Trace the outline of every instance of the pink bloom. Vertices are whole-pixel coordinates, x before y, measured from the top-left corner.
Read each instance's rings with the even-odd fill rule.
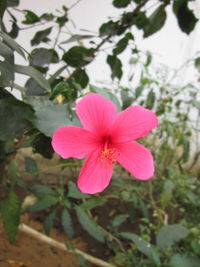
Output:
[[[87,157],[78,177],[78,187],[82,192],[92,194],[103,191],[107,187],[110,182],[113,170],[113,166],[117,161],[136,178],[140,180],[145,180],[149,179],[153,176],[154,170],[153,157],[148,149],[133,140],[140,138],[148,134],[151,130],[157,126],[157,118],[153,112],[140,106],[132,106],[123,111],[118,114],[114,104],[109,100],[95,93],[90,93],[82,98],[76,105],[76,112],[84,128],[79,127],[67,126],[60,127],[54,134],[52,138],[52,145],[54,149],[61,157],[66,158],[74,157],[79,159]]]

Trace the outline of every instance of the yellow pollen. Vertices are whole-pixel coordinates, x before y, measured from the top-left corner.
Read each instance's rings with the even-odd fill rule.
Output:
[[[101,162],[102,162],[104,166],[110,166],[114,164],[115,162],[116,164],[117,157],[121,154],[114,148],[110,148],[112,149],[105,148],[102,152],[101,150],[100,156],[99,158]]]

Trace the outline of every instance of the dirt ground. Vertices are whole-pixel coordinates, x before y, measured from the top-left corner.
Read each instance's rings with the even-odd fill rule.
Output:
[[[4,232],[3,228],[1,223],[0,228],[0,267],[46,267],[44,266],[52,267],[79,267],[80,265],[79,261],[74,254],[65,252],[50,246],[36,239],[30,235],[24,233],[19,231],[16,240],[16,244],[10,244]],[[66,236],[53,229],[51,232],[51,237],[58,241],[63,242],[72,242],[72,245],[81,250],[86,250],[86,245],[78,238],[72,241],[66,240]],[[42,232],[42,225],[39,223],[30,219],[28,216],[24,216],[21,220],[25,223],[36,230]]]

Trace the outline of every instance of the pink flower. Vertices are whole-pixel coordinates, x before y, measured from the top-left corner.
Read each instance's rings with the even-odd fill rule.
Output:
[[[60,127],[54,134],[52,138],[52,145],[55,151],[63,158],[68,158],[72,157],[80,159],[87,157],[78,177],[78,187],[82,192],[92,194],[103,191],[109,185],[113,170],[113,166],[117,161],[136,178],[140,180],[145,180],[149,179],[153,176],[154,170],[153,157],[148,149],[133,140],[140,138],[148,134],[152,129],[156,127],[158,122],[157,118],[153,112],[140,106],[132,106],[123,111],[118,114],[114,104],[109,100],[95,93],[90,93],[83,97],[76,105],[76,112],[84,128],[79,127],[67,126]]]

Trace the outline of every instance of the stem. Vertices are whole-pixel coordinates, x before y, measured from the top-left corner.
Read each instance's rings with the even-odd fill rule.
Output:
[[[67,248],[65,244],[57,241],[43,234],[28,226],[24,224],[20,224],[18,229],[22,232],[31,235],[35,238],[47,244],[52,246],[70,253],[78,254],[84,257],[89,262],[98,266],[105,267],[117,267],[104,261],[98,258],[92,256],[80,250],[75,248],[76,249],[71,250],[68,248]]]

